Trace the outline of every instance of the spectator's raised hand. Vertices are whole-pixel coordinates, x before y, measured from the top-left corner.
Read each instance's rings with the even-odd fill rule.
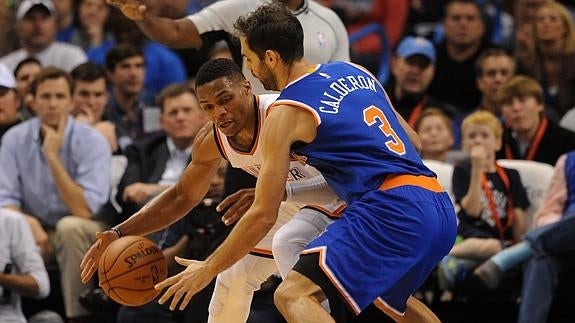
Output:
[[[43,141],[43,152],[46,157],[58,157],[60,148],[64,138],[65,131],[68,114],[66,113],[61,113],[59,120],[57,130],[51,127],[46,125],[42,125]]]

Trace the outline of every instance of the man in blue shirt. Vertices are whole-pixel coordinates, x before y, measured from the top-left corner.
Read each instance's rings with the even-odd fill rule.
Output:
[[[60,269],[62,289],[66,313],[70,323],[91,314],[80,305],[78,298],[81,292],[91,287],[80,282],[79,263],[84,252],[90,245],[96,232],[104,229],[106,225],[93,217],[108,199],[110,186],[110,176],[111,152],[106,140],[99,132],[88,125],[76,121],[68,113],[72,107],[72,82],[70,77],[65,71],[51,67],[42,70],[33,83],[31,91],[33,98],[32,104],[37,116],[10,129],[3,137],[0,152],[0,163],[2,167],[0,174],[0,207],[18,210],[27,220],[37,244],[40,248],[45,261],[57,260]]]

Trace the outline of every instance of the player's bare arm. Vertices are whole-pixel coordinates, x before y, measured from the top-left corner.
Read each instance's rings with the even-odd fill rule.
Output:
[[[191,162],[175,185],[161,193],[128,219],[114,228],[124,235],[145,235],[162,229],[181,219],[193,208],[200,203],[208,191],[210,186],[211,180],[217,171],[221,160],[221,155],[217,149],[212,129],[211,121],[201,129],[196,136],[193,147],[194,154]],[[97,240],[86,253],[80,265],[82,269],[81,277],[83,282],[87,282],[97,269],[99,258],[101,254],[110,243],[118,238],[118,233],[113,230],[97,233]]]
[[[328,204],[334,202],[338,197],[328,185],[323,176],[320,174],[316,176],[305,180],[297,181],[288,181],[286,184],[286,193],[284,199],[286,201],[304,204]],[[252,204],[255,197],[255,188],[242,189],[230,195],[223,200],[218,205],[216,210],[220,212],[226,210],[221,220],[227,225],[231,225],[241,218]]]
[[[400,123],[407,134],[410,140],[417,152],[421,152],[422,148],[421,140],[420,140],[419,136],[415,131],[395,109],[393,109],[396,116],[400,122]]]
[[[216,275],[229,267],[250,252],[272,227],[276,221],[279,207],[284,197],[286,180],[289,167],[289,154],[292,143],[296,141],[310,142],[315,136],[315,124],[311,113],[287,107],[287,109],[279,108],[271,112],[267,119],[260,139],[263,149],[264,161],[257,182],[254,202],[247,212],[239,221],[226,239],[206,261],[200,262],[189,262],[188,268],[179,274],[169,278],[157,285],[156,289],[163,289],[169,287],[159,300],[160,304],[166,303],[171,297],[170,309],[174,309],[179,305],[180,310],[185,308],[193,296],[205,287]]]
[[[202,40],[195,25],[188,18],[172,19],[155,16],[149,13],[146,6],[140,0],[107,0],[107,3],[119,9],[128,18],[134,20],[145,35],[152,39],[172,48],[184,48],[193,47],[198,48],[202,46]]]

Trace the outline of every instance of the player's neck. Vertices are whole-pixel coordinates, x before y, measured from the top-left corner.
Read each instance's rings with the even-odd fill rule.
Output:
[[[289,84],[294,81],[306,74],[310,72],[311,64],[305,60],[302,59],[295,62],[290,66],[285,67],[287,68],[284,78],[280,78],[279,84],[281,89],[285,88]]]

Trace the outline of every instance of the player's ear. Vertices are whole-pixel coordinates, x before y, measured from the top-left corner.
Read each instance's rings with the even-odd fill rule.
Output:
[[[269,66],[271,67],[277,64],[277,63],[279,59],[278,53],[272,50],[266,50],[264,58],[264,62]]]

